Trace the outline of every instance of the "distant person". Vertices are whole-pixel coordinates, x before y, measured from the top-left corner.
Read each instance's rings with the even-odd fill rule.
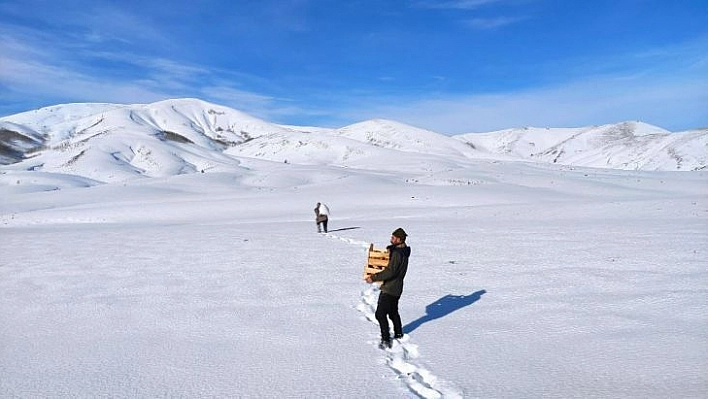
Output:
[[[407,234],[402,228],[398,228],[392,234],[390,241],[391,245],[386,248],[389,252],[389,261],[387,267],[380,272],[366,277],[365,281],[368,283],[379,281],[383,282],[378,300],[377,308],[375,312],[375,316],[380,325],[381,339],[380,348],[384,349],[391,348],[392,342],[389,328],[388,317],[392,321],[394,333],[393,339],[399,339],[403,337],[402,324],[398,308],[399,300],[402,294],[404,278],[406,274],[408,266],[408,262],[411,250],[405,243]]]
[[[316,221],[318,233],[321,233],[323,227],[324,233],[328,233],[328,220],[329,210],[327,206],[322,204],[319,201],[314,209],[316,217]]]

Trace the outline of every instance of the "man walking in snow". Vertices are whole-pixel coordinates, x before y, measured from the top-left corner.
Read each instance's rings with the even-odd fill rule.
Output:
[[[324,233],[328,233],[327,223],[328,225],[328,210],[326,205],[322,205],[319,201],[314,209],[316,217],[316,221],[318,233],[322,232],[321,224],[324,229]]]
[[[387,247],[389,254],[389,259],[387,267],[381,272],[366,277],[366,283],[372,283],[378,281],[382,281],[381,290],[379,297],[375,316],[380,325],[381,335],[381,340],[380,347],[383,349],[392,347],[392,342],[389,327],[388,319],[390,318],[393,324],[394,338],[399,339],[403,337],[402,324],[398,309],[399,300],[403,290],[403,283],[407,270],[409,257],[412,250],[405,244],[407,234],[402,228],[398,228],[392,234],[390,241],[391,245]]]

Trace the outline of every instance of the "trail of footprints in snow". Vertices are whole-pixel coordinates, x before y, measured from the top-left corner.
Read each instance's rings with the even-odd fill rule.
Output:
[[[422,398],[428,399],[447,398],[462,398],[462,394],[457,389],[442,381],[428,370],[416,364],[415,359],[419,358],[418,346],[410,342],[410,337],[406,334],[401,340],[394,340],[392,348],[386,350],[387,365],[394,370],[413,393]],[[375,318],[375,311],[379,289],[375,284],[362,291],[361,300],[356,309],[362,313],[366,319],[378,326],[378,322]],[[370,243],[360,241],[327,234],[328,237],[338,239],[350,244],[360,245],[368,250]],[[374,345],[378,345],[378,341],[369,341]]]

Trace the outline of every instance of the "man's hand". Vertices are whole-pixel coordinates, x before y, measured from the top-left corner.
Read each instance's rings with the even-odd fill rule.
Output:
[[[367,275],[365,279],[366,282],[370,284],[374,282],[373,281],[370,275]]]

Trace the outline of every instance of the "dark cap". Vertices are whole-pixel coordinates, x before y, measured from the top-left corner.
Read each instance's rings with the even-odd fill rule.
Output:
[[[405,240],[407,236],[407,233],[401,228],[397,228],[392,234],[392,235],[401,239],[401,240]]]

